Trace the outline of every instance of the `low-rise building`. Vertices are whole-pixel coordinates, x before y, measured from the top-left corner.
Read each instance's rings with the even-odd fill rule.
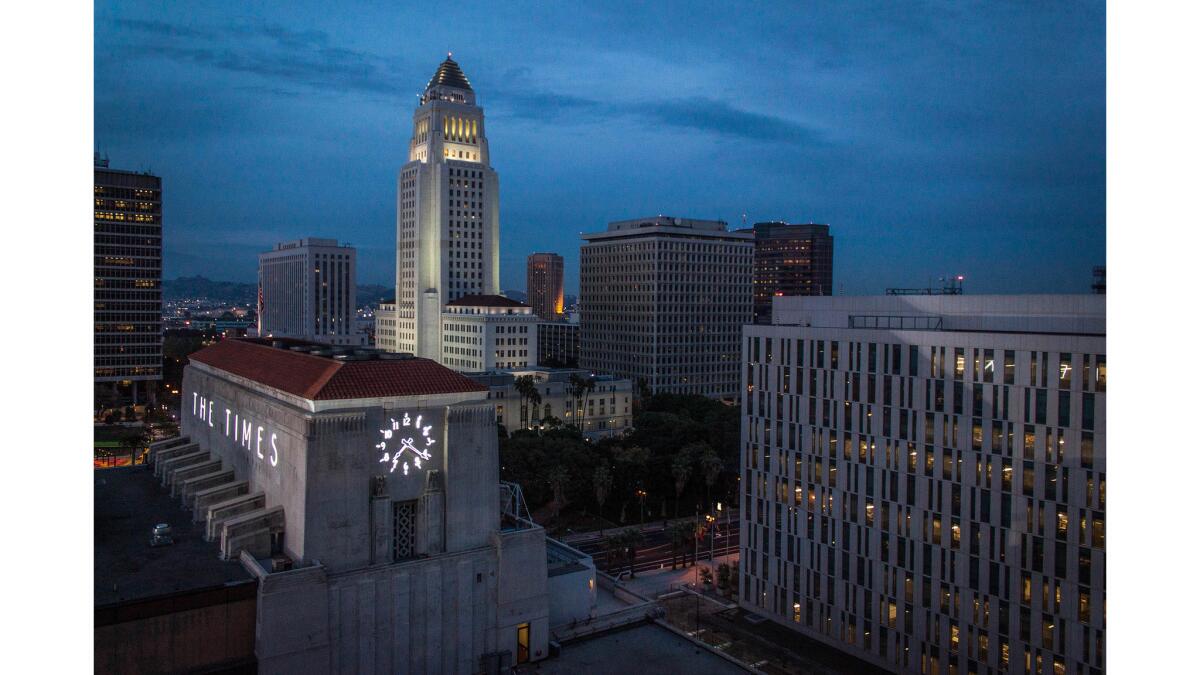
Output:
[[[593,375],[587,370],[568,368],[518,368],[466,374],[489,389],[488,398],[495,403],[496,422],[510,432],[525,428],[536,428],[546,425],[548,420],[556,420],[564,426],[576,426],[586,438],[600,438],[622,434],[632,426],[632,403],[634,386],[631,380],[608,375]],[[532,378],[540,400],[535,406],[524,400],[517,388],[516,379],[525,376]]]
[[[475,372],[494,369],[531,367],[537,363],[537,318],[529,305],[499,295],[466,295],[447,303],[442,314],[442,339],[441,364],[462,372]]]
[[[544,530],[530,520],[517,486],[500,482],[494,411],[485,387],[428,359],[290,340],[228,339],[192,354],[183,376],[182,436],[152,447],[152,467],[105,472],[105,478],[139,470],[141,483],[125,488],[151,506],[133,532],[121,538],[101,536],[121,527],[124,506],[97,514],[97,616],[110,611],[97,625],[97,663],[111,663],[118,672],[195,669],[247,664],[247,645],[254,645],[251,665],[260,673],[410,672],[499,673],[512,664],[541,660],[549,655],[548,555]],[[232,612],[227,622],[209,630],[205,607]],[[150,598],[124,595],[132,587],[149,589]],[[129,644],[102,644],[101,636],[125,639]]]
[[[375,311],[375,321],[374,344],[375,348],[389,352],[396,352],[397,318],[395,301],[386,301],[381,303]]]

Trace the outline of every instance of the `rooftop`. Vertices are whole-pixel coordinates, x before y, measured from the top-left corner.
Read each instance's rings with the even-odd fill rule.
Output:
[[[546,544],[547,576],[552,577],[593,569],[592,557],[547,536]]]
[[[427,85],[427,89],[437,85],[452,87],[466,90],[473,91],[469,81],[457,63],[449,56],[439,66],[437,70]]]
[[[984,332],[1103,336],[1106,332],[1105,296],[1092,294],[1030,295],[890,295],[868,296],[788,296],[773,298],[773,324],[798,325],[817,328],[865,328],[899,330],[934,330],[954,332]]]
[[[752,244],[754,237],[753,231],[731,231],[727,229],[727,223],[719,220],[706,220],[674,217],[661,215],[649,217],[610,222],[604,232],[584,233],[580,235],[585,241],[618,239],[635,237],[658,236],[696,238],[718,238],[730,240],[744,240]]]
[[[398,354],[388,354],[368,349],[337,348],[298,340],[255,338],[230,338],[190,355],[191,360],[309,400],[330,400],[392,397],[485,391],[485,387],[462,375],[431,360]]]
[[[514,308],[523,307],[530,307],[529,305],[503,296],[495,295],[476,295],[472,294],[463,296],[447,303],[447,306],[464,307],[510,307]]]
[[[179,503],[158,482],[148,465],[94,471],[94,602],[97,607],[206,588],[216,588],[253,579],[239,561],[219,561],[217,544],[204,541],[204,523],[191,523],[191,512],[182,510]],[[174,544],[151,548],[150,542],[154,525],[165,522],[171,526]]]
[[[598,383],[618,382],[625,379],[612,374],[591,372],[585,369],[564,367],[538,367],[501,368],[463,374],[478,382],[493,386],[509,386],[514,382],[516,377],[532,374],[539,383],[550,382],[568,382],[572,374],[587,377]]]
[[[655,227],[675,227],[691,229],[718,231],[726,230],[726,222],[718,220],[702,220],[659,215],[657,216],[610,222],[607,227],[609,231],[636,229]]]
[[[558,657],[519,667],[515,672],[526,673],[576,675],[580,673],[603,675],[634,672],[649,673],[669,673],[744,674],[745,671],[732,663],[692,643],[685,638],[653,623],[639,623],[630,627],[567,643]]]

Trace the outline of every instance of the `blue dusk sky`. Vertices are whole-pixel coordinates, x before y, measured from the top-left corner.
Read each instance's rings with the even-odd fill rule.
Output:
[[[566,291],[578,291],[579,233],[602,230],[609,221],[658,214],[726,220],[733,227],[765,220],[829,223],[835,238],[835,285],[839,294],[879,294],[888,286],[922,286],[946,273],[964,273],[967,293],[1088,292],[1092,266],[1105,262],[1105,9],[1102,2],[876,3],[548,3],[98,2],[95,6],[95,143],[117,169],[150,170],[164,178],[164,277],[201,274],[215,279],[254,281],[258,254],[277,242],[307,236],[334,237],[358,247],[360,283],[393,284],[397,171],[405,161],[416,99],[447,52],[452,50],[484,106],[493,165],[500,174],[502,288],[525,289],[525,256],[536,251],[556,251],[566,258]]]

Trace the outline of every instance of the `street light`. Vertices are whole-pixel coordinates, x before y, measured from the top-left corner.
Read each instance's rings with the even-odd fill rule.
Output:
[[[640,488],[636,491],[636,495],[638,496],[640,504],[639,511],[641,525],[644,526],[644,509],[645,501],[647,494],[645,490]]]
[[[716,518],[710,514],[706,514],[706,520],[709,524],[710,534],[710,568],[712,563],[714,560],[715,538],[715,526]]]

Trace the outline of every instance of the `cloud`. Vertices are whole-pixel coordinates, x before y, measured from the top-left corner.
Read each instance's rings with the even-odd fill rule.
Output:
[[[326,32],[313,30],[296,31],[272,24],[239,24],[222,31],[211,27],[190,27],[156,21],[122,19],[113,21],[117,25],[148,37],[152,40],[120,44],[113,48],[111,56],[126,60],[157,58],[190,65],[200,65],[227,72],[249,74],[282,83],[341,93],[356,92],[398,97],[406,88],[405,79],[397,76],[396,62],[369,52],[331,46]],[[243,37],[230,44],[229,34]]]
[[[694,131],[755,141],[793,143],[816,145],[825,143],[825,136],[818,130],[784,118],[739,109],[719,100],[700,97],[664,100],[640,103],[609,103],[572,95],[547,92],[534,93],[510,92],[495,95],[502,111],[517,118],[546,122],[568,119],[581,123],[608,121],[615,117],[630,117],[641,123],[687,131]]]
[[[120,45],[112,54],[124,59],[157,58],[192,66],[199,65],[221,71],[257,76],[273,83],[263,89],[288,91],[297,86],[338,93],[358,92],[397,98],[413,86],[409,78],[398,75],[400,69],[376,54],[331,45],[327,32],[316,30],[292,30],[276,24],[238,24],[224,31],[211,27],[185,26],[150,20],[121,19],[113,21],[116,25],[150,37],[169,40]],[[615,116],[635,118],[641,123],[756,141],[813,144],[821,141],[822,135],[816,130],[784,118],[740,109],[723,101],[701,97],[671,99],[637,103],[616,103],[551,91],[538,91],[531,87],[532,73],[526,65],[507,69],[501,76],[501,90],[492,95],[502,109],[515,117],[540,121],[569,119],[576,122],[598,121]],[[247,38],[228,45],[229,33]]]
[[[631,111],[650,121],[687,130],[696,130],[751,140],[813,144],[823,142],[823,136],[816,130],[783,118],[738,109],[722,101],[704,98],[691,98],[662,101],[653,103],[631,106]]]

